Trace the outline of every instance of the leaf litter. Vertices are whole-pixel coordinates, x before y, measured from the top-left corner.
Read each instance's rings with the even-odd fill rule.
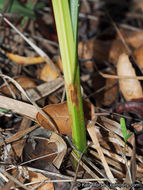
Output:
[[[44,2],[44,7],[36,11],[34,20],[27,20],[26,28],[20,23],[14,22],[11,17],[7,17],[7,12],[3,9],[0,14],[1,18],[0,45],[0,64],[1,74],[0,87],[1,91],[0,98],[0,107],[2,108],[0,132],[0,145],[1,149],[0,154],[0,187],[3,189],[68,189],[72,188],[81,189],[111,189],[133,189],[142,188],[143,158],[142,160],[143,151],[142,147],[143,137],[143,131],[142,116],[143,118],[142,99],[142,50],[143,45],[142,41],[143,37],[141,12],[142,6],[141,2],[134,1],[131,3],[115,1],[80,1],[79,28],[79,39],[78,52],[80,65],[81,81],[83,92],[85,118],[87,129],[87,136],[88,142],[87,149],[88,154],[84,155],[80,153],[80,160],[74,153],[75,146],[71,142],[71,130],[66,100],[64,93],[64,82],[62,74],[62,69],[57,42],[57,35],[55,30],[52,12],[50,2],[40,1],[37,2]],[[125,145],[120,123],[120,117],[126,118],[127,133],[134,132]],[[78,166],[76,170],[74,169],[73,158],[78,161]],[[6,114],[6,110],[11,114],[9,118]],[[9,13],[12,17],[15,13]]]

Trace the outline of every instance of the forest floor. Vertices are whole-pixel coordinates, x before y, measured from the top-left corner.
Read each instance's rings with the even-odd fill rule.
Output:
[[[127,0],[123,1],[113,0],[81,0],[79,9],[78,50],[78,56],[80,68],[81,88],[83,98],[85,119],[87,130],[87,155],[80,154],[80,159],[75,156],[66,101],[66,96],[58,40],[51,3],[52,2],[44,0],[34,1],[30,0],[26,1],[21,1],[14,0],[14,5],[13,9],[9,9],[11,2],[7,1],[0,1],[0,118],[0,189],[4,190],[11,189],[45,190],[90,189],[94,190],[101,189],[143,189],[143,94],[142,84],[143,78],[143,1]],[[47,113],[58,129],[58,134],[49,119],[44,117],[42,113]],[[79,163],[75,170],[74,163],[75,159]]]

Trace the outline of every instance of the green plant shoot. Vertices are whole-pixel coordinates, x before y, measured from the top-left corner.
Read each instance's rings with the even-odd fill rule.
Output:
[[[121,127],[124,140],[125,144],[126,144],[128,140],[133,134],[133,132],[127,133],[127,130],[125,120],[126,119],[122,118],[121,117],[120,122]]]
[[[77,60],[77,27],[78,11],[77,12],[76,16],[74,13],[76,9],[77,11],[78,6],[77,1],[73,0],[74,1],[70,3],[71,7],[69,7],[69,1],[65,0],[52,0],[52,2],[54,13],[57,31],[58,35],[60,51],[62,60],[63,68],[65,83],[67,99],[68,109],[69,115],[72,131],[72,136],[73,142],[78,150],[81,152],[85,151],[86,145],[86,135],[84,118],[82,101],[80,85],[79,68],[79,66]]]

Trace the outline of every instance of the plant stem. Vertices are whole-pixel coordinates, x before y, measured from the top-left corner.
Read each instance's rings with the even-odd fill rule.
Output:
[[[75,82],[75,78],[77,66],[78,61],[77,57],[78,47],[78,37],[77,39],[78,35],[78,12],[79,14],[78,9],[78,5],[79,1],[77,0],[72,0],[68,1],[70,2],[70,10],[72,25],[73,32],[75,44],[75,63],[74,72],[73,83]]]
[[[77,51],[76,50],[76,42],[77,36],[76,39],[73,30],[71,18],[68,1],[66,0],[52,0],[53,7],[55,18],[58,36],[61,55],[63,66],[64,77],[65,79],[66,91],[69,115],[72,129],[72,134],[73,142],[78,150],[82,152],[84,149],[85,151],[86,143],[86,135],[84,118],[82,100],[80,86],[79,67],[76,60]]]

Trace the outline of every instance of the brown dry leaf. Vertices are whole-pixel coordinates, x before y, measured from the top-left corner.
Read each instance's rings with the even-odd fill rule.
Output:
[[[19,64],[29,64],[27,65],[36,64],[43,63],[45,60],[41,57],[28,57],[20,56],[16,54],[10,53],[6,53],[6,54],[10,60],[11,59],[14,63],[15,62]]]
[[[143,94],[140,82],[136,79],[119,79],[119,83],[120,89],[125,99],[128,101],[132,99],[140,98],[143,97]],[[134,68],[133,68],[131,63],[128,57],[129,56],[125,54],[121,54],[118,61],[117,66],[117,74],[120,76],[131,76],[135,77],[136,75]]]
[[[25,89],[28,89],[36,87],[36,80],[33,79],[29,77],[23,76],[19,76],[14,79]],[[3,93],[8,96],[11,96],[11,94],[7,86],[8,85],[3,84],[5,85],[2,85],[0,89],[1,89],[2,93]],[[19,92],[13,83],[9,82],[9,85],[12,90],[13,91],[16,96]]]
[[[67,150],[67,146],[63,139],[57,134],[56,133],[52,133],[51,137],[50,138],[49,142],[54,142],[56,144],[58,152],[58,154],[54,160],[53,159],[53,163],[56,167],[57,168],[59,169],[62,163],[62,162]]]
[[[137,49],[134,51],[135,59],[136,57],[137,62],[142,69],[143,67],[143,45],[141,46]]]
[[[43,133],[36,135],[37,136],[35,140],[36,145],[34,148],[33,143],[34,142],[28,141],[24,149],[24,153],[27,155],[25,157],[26,161],[29,160],[29,156],[32,159],[36,159],[35,161],[35,165],[37,159],[37,165],[42,165],[44,166],[50,163],[52,163],[59,169],[62,163],[67,150],[67,146],[61,136],[55,133],[51,133],[53,134],[49,137],[45,136],[42,135],[46,133],[45,131],[47,130],[43,129]],[[38,131],[37,132],[38,134]]]
[[[108,164],[111,164],[109,165],[115,167],[113,168],[118,170],[117,171],[117,175],[114,169],[114,175],[116,177],[118,176],[119,177],[120,175],[121,179],[125,177],[125,175],[124,175],[126,170],[125,167],[125,166],[122,162],[118,162],[120,161],[116,159],[115,158],[113,154],[109,156],[108,154],[108,157],[105,153],[105,157]],[[89,150],[91,154],[95,157],[96,160],[100,160],[100,158],[97,152],[94,150],[92,150],[96,148],[92,146],[93,149]],[[102,145],[101,145],[102,147],[104,146]]]
[[[40,164],[43,165],[47,166],[46,165],[48,164],[53,162],[53,161],[56,157],[58,153],[57,148],[57,147],[56,143],[52,141],[50,142],[48,138],[46,137],[37,136],[37,137],[34,141],[36,142],[36,146],[34,148],[33,143],[34,142],[28,141],[27,142],[27,143],[25,147],[24,147],[25,159],[27,162],[29,159],[29,158],[33,159],[37,159],[37,164],[35,160],[35,164],[40,165]]]
[[[47,82],[54,80],[59,77],[58,73],[56,71],[52,70],[48,63],[46,64],[45,65],[42,70],[40,75],[40,79],[44,81],[48,81]]]
[[[71,128],[69,120],[68,109],[67,104],[68,103],[64,102],[63,103],[51,105],[45,106],[43,109],[44,112],[48,114],[51,119],[52,119],[60,133],[63,134],[71,134]],[[52,126],[50,125],[49,121],[38,112],[36,116],[36,118],[39,124],[46,129],[52,131],[54,130]],[[85,118],[85,122],[86,121],[91,119],[91,103],[84,101]]]
[[[43,174],[34,172],[33,171],[29,171],[30,182],[35,182],[39,181],[50,180],[50,178],[45,177]],[[52,182],[47,182],[49,183],[43,182],[43,184],[41,184],[38,188],[38,190],[54,190],[54,186]],[[31,185],[33,188],[38,185],[37,184],[37,182],[35,185]]]
[[[70,127],[68,111],[67,104],[65,101],[64,103],[49,105],[44,107],[43,110],[45,112],[49,115],[56,125],[58,129],[61,134],[71,134],[71,127]],[[51,131],[52,130],[53,132],[53,128],[50,125],[47,119],[46,119],[38,112],[36,116],[36,118],[39,124],[46,129]]]

